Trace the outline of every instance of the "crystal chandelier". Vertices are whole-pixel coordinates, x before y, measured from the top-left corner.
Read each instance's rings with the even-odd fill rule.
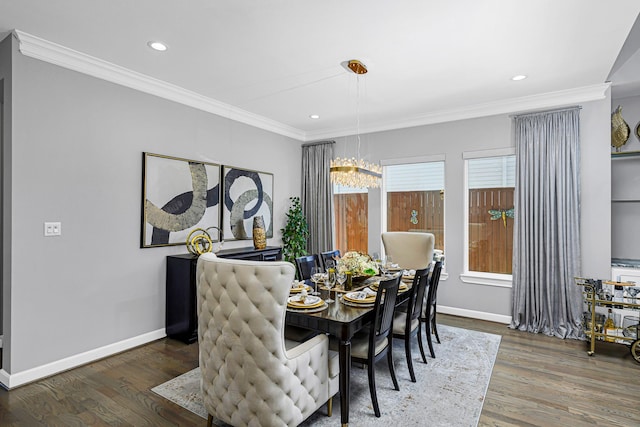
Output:
[[[336,184],[348,187],[361,188],[376,188],[380,186],[380,182],[382,175],[382,170],[381,166],[367,162],[360,158],[360,139],[359,106],[359,75],[367,73],[366,67],[359,60],[350,60],[347,65],[349,69],[358,76],[357,87],[357,127],[356,131],[357,139],[357,158],[342,158],[338,157],[331,161],[330,168],[331,181]]]

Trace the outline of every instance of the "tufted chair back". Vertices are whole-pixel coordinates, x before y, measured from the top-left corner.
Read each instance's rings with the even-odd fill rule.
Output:
[[[284,333],[287,300],[295,272],[294,266],[287,262],[260,262],[218,258],[212,254],[203,254],[197,261],[197,299],[199,354],[204,403],[209,415],[236,427],[245,426],[296,426],[323,405],[337,390],[337,368],[329,369],[328,337],[320,335],[302,343],[285,342]]]
[[[385,232],[381,235],[386,255],[393,256],[393,262],[398,264],[401,268],[408,269],[423,269],[429,266],[433,259],[435,237],[432,233],[414,232]]]

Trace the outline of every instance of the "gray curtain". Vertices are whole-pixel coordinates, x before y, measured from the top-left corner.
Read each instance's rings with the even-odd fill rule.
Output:
[[[333,208],[332,189],[330,178],[330,163],[333,156],[334,141],[328,141],[317,143],[302,145],[302,189],[301,202],[303,211],[309,225],[309,233],[308,250],[310,254],[316,254],[333,249],[333,240],[332,217]]]
[[[516,172],[513,264],[512,313],[511,328],[565,338],[578,338],[582,337],[581,320],[582,306],[581,291],[574,281],[580,270],[580,161],[579,106],[563,110],[515,116]]]

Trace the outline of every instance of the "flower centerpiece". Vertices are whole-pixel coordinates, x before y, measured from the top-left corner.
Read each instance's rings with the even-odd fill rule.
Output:
[[[345,253],[337,262],[337,268],[338,272],[343,273],[349,271],[353,274],[353,280],[364,279],[378,274],[378,268],[376,262],[368,255],[355,251],[351,251]]]

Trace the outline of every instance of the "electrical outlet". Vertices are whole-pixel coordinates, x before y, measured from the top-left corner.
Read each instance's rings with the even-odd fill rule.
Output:
[[[46,237],[59,236],[61,235],[61,222],[45,222],[44,225],[44,236]]]

